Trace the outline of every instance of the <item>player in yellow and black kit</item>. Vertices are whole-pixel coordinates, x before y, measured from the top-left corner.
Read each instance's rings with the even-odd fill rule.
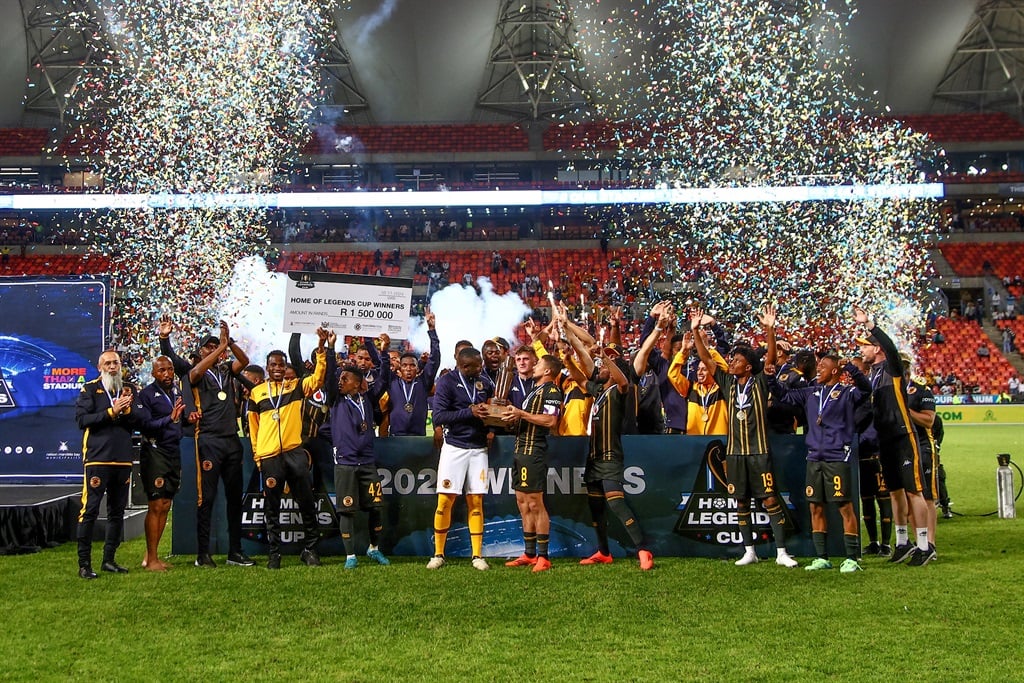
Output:
[[[750,507],[751,498],[759,500],[769,515],[777,551],[776,564],[787,567],[795,567],[799,564],[788,552],[785,545],[785,516],[782,502],[779,496],[768,442],[767,411],[769,388],[755,350],[748,346],[736,346],[733,351],[726,371],[716,368],[714,375],[716,382],[727,399],[729,415],[729,432],[726,451],[726,463],[729,493],[737,500],[740,532],[744,535],[744,554],[735,564],[742,566],[759,562],[755,549]],[[764,364],[775,363],[775,308],[769,304],[759,311],[760,322],[765,331],[768,346]],[[696,334],[695,343],[700,359],[708,367],[716,366],[702,337]],[[692,326],[698,327],[704,312],[698,309],[691,312]]]
[[[504,421],[514,426],[516,437],[514,451],[514,485],[517,503],[523,521],[524,555],[505,563],[507,567],[532,566],[535,573],[550,569],[548,554],[550,519],[543,500],[547,479],[547,435],[557,426],[562,402],[562,395],[555,382],[563,367],[561,362],[553,355],[545,355],[534,365],[532,380],[535,388],[525,397],[521,409],[509,404],[503,416]]]
[[[325,374],[324,346],[329,335],[321,327],[317,332],[319,341],[313,373],[301,379],[284,379],[286,359],[283,351],[271,351],[267,357],[267,382],[256,386],[250,392],[248,415],[253,456],[260,473],[265,501],[264,511],[268,538],[268,569],[279,569],[281,561],[280,532],[280,504],[285,485],[289,487],[302,515],[304,527],[303,548],[300,558],[308,566],[318,566],[320,561],[317,551],[319,540],[319,527],[310,478],[310,454],[302,448],[302,412],[304,400],[323,386]]]
[[[624,482],[624,454],[621,438],[630,383],[625,373],[630,369],[622,358],[609,358],[600,347],[594,354],[602,354],[599,367],[571,326],[562,324],[566,337],[577,354],[582,370],[592,378],[586,385],[587,393],[595,397],[588,425],[590,436],[590,449],[584,471],[584,481],[587,487],[588,503],[598,541],[598,552],[580,561],[584,565],[612,563],[607,528],[607,510],[611,511],[620,520],[637,552],[641,570],[651,570],[654,565],[653,554],[647,546],[641,526],[625,498]],[[560,306],[557,313],[559,320],[565,320],[565,306]]]
[[[724,394],[714,380],[713,371],[700,360],[696,372],[696,382],[691,382],[686,375],[687,363],[693,344],[693,332],[684,333],[681,349],[674,356],[667,372],[668,380],[675,390],[687,400],[687,411],[685,435],[728,435],[728,409]],[[708,346],[708,340],[703,330],[698,328],[697,333],[703,335],[703,340],[715,363],[714,367],[725,370],[727,365],[717,350]]]

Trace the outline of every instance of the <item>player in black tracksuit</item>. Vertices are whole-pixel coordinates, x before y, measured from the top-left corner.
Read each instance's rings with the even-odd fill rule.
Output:
[[[910,559],[915,550],[933,557],[934,551],[929,549],[927,521],[928,517],[927,503],[923,495],[926,480],[924,465],[908,407],[908,382],[904,374],[903,362],[895,344],[862,308],[854,307],[854,321],[868,329],[868,336],[857,338],[862,357],[870,364],[869,375],[872,386],[872,400],[875,427],[879,438],[879,454],[883,477],[891,495],[896,531],[896,545],[889,562],[899,562]],[[908,525],[911,512],[915,523],[915,539],[910,539]],[[920,565],[928,562],[919,558],[913,564]]]
[[[202,338],[197,346],[198,362],[192,365],[177,356],[171,346],[169,336],[173,326],[169,318],[165,316],[160,323],[159,332],[161,353],[171,359],[177,376],[188,378],[196,411],[188,416],[189,422],[195,424],[198,486],[197,549],[196,567],[216,567],[210,555],[210,538],[212,515],[219,480],[223,480],[227,516],[229,543],[227,564],[251,567],[254,563],[241,549],[241,526],[243,489],[242,474],[242,447],[238,435],[238,420],[241,371],[250,363],[247,355],[230,339],[227,324],[221,320],[219,338],[209,335]],[[218,360],[230,349],[234,361],[218,364]]]
[[[141,408],[138,404],[136,387],[121,382],[121,359],[117,351],[106,351],[99,357],[100,378],[84,384],[76,400],[75,413],[77,426],[84,431],[83,442],[84,471],[82,505],[78,518],[77,532],[79,576],[84,579],[98,578],[91,565],[91,547],[94,527],[103,495],[107,495],[107,522],[101,569],[115,573],[127,573],[127,569],[115,563],[115,554],[123,534],[123,519],[129,496],[132,462],[132,435],[138,425]]]

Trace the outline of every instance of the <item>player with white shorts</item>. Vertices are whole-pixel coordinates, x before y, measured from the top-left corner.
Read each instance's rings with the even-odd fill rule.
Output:
[[[436,383],[433,407],[433,423],[443,427],[444,438],[438,465],[438,500],[434,522],[435,552],[427,564],[428,569],[438,569],[446,564],[444,551],[451,522],[451,512],[457,495],[465,495],[474,569],[483,570],[490,568],[482,556],[484,519],[483,514],[483,496],[487,489],[487,474],[488,468],[487,445],[488,428],[481,419],[489,413],[486,402],[493,394],[493,385],[482,371],[482,358],[479,351],[470,346],[457,351],[455,370],[440,377]]]

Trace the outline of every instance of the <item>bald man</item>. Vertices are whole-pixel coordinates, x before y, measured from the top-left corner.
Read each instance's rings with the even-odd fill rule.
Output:
[[[163,533],[173,497],[179,489],[181,477],[180,443],[182,436],[181,422],[185,407],[180,387],[177,382],[172,361],[167,356],[160,356],[154,360],[151,373],[155,380],[139,393],[139,402],[143,409],[141,430],[143,437],[140,449],[140,467],[142,484],[148,500],[148,508],[144,525],[147,549],[141,566],[149,571],[165,571],[170,566],[158,557],[158,546]]]

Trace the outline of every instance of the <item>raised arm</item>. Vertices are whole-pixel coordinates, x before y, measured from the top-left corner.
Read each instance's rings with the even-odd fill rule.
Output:
[[[885,356],[888,373],[895,377],[900,377],[904,375],[903,363],[896,345],[888,335],[877,326],[873,317],[864,309],[858,306],[854,306],[854,318],[856,322],[867,329],[870,335],[876,339]]]
[[[324,386],[327,405],[334,405],[337,401],[339,393],[338,383],[336,379],[337,371],[336,334],[333,330],[329,332],[326,342],[325,357],[325,377]]]
[[[384,355],[378,355],[375,360],[378,364],[378,374],[376,379],[367,392],[368,397],[375,402],[379,402],[384,393],[388,391],[392,380],[393,374],[391,369],[390,356],[388,351],[391,341],[390,337],[383,332],[379,337],[383,349],[385,350]],[[369,346],[373,347],[372,342]]]
[[[700,332],[700,324],[704,314],[702,309],[697,308],[690,309],[691,326],[693,333],[694,346],[697,352],[699,359],[702,361],[711,373],[716,366]]]
[[[608,343],[617,345],[620,349],[622,345],[621,336],[621,307],[612,305],[609,309],[609,316],[608,320],[609,328]]]
[[[191,365],[184,359],[177,355],[171,345],[170,336],[173,330],[173,323],[169,315],[163,315],[159,323],[158,330],[160,353],[171,360],[176,375],[180,377],[188,376]]]
[[[764,360],[764,367],[769,368],[774,367],[777,355],[775,327],[777,321],[775,304],[768,303],[759,309],[758,316],[766,335],[767,345],[767,351]]]
[[[644,338],[640,348],[633,360],[633,368],[638,376],[643,376],[648,368],[648,361],[650,356],[661,336],[664,330],[669,324],[669,316],[663,306],[659,311],[655,320],[655,324],[648,335]]]
[[[435,316],[428,307],[425,318],[428,328],[428,337],[430,341],[430,353],[429,358],[421,373],[426,388],[429,393],[434,385],[441,361],[440,342],[436,330],[436,320]]]
[[[677,321],[676,312],[673,306],[669,304],[666,309],[667,317],[667,322],[663,325],[664,331],[663,339],[659,349],[660,356],[664,364],[669,363],[672,359],[672,354],[673,338],[676,334],[676,327]],[[663,363],[656,363],[660,366]]]
[[[589,333],[586,329],[568,319],[567,310],[564,305],[560,303],[553,313],[562,327],[563,331],[572,330],[576,337],[584,344],[591,347],[596,341]]]
[[[567,340],[574,350],[579,360],[578,365],[588,379],[592,375],[595,365],[586,347],[576,333],[576,326],[564,324],[564,309],[556,314],[563,323],[563,330]]]
[[[317,333],[319,339],[318,346],[314,355],[315,359],[315,363],[313,372],[301,379],[303,392],[306,396],[312,396],[317,390],[323,386],[326,374],[325,351],[325,346],[329,337],[328,331],[322,328],[318,328]]]
[[[614,360],[604,356],[604,363],[609,371],[609,377],[616,386],[621,394],[628,389],[630,382]],[[605,349],[601,349],[602,354]]]
[[[304,378],[308,373],[306,369],[305,360],[301,348],[301,333],[292,333],[290,336],[288,349],[289,361],[294,369],[296,376],[300,379]]]
[[[228,327],[225,321],[220,321],[221,331],[221,339],[227,336],[228,342],[228,346],[234,358],[231,367],[232,374],[237,375],[246,367],[249,365],[249,358],[245,352],[231,339]]]
[[[198,361],[189,371],[188,376],[190,384],[194,386],[198,383],[206,372],[215,366],[218,360],[228,347],[228,339],[225,326],[222,330],[221,338],[217,348]]]

